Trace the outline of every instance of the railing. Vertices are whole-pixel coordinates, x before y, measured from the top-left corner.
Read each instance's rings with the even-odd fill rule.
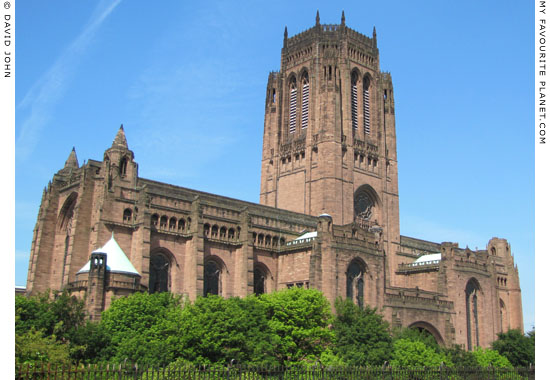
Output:
[[[26,365],[16,367],[15,380],[48,379],[68,380],[73,379],[123,380],[188,379],[220,379],[248,380],[252,379],[273,380],[312,380],[316,379],[333,380],[386,379],[425,379],[430,380],[453,379],[507,379],[511,380],[520,379],[535,379],[535,367],[521,368],[452,368],[442,365],[438,367],[403,368],[387,366],[381,367],[323,367],[319,366],[305,367],[300,366],[271,368],[231,366],[223,367],[198,367],[170,365],[162,368],[136,364],[116,365],[67,366],[56,366],[44,365],[37,367]]]
[[[432,260],[430,261],[418,262],[399,264],[397,272],[400,273],[406,273],[437,270],[439,269],[440,260]]]

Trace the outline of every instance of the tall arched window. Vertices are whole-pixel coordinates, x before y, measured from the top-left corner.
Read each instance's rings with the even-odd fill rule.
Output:
[[[155,253],[151,255],[149,273],[150,271],[149,284],[149,293],[163,292],[167,292],[169,289],[169,275],[170,263],[167,257],[160,253]]]
[[[217,295],[221,295],[221,267],[215,260],[211,259],[206,261],[204,268],[204,296],[207,296],[208,294]]]
[[[479,346],[479,330],[478,307],[479,303],[478,294],[480,294],[480,288],[479,283],[476,279],[472,278],[468,282],[465,289],[466,305],[467,334],[468,350],[473,350],[473,348]]]
[[[266,282],[266,275],[264,271],[260,268],[256,266],[254,269],[254,294],[259,295],[264,294],[266,291],[265,280]]]
[[[351,83],[351,113],[353,131],[358,129],[358,111],[357,113],[358,105],[357,93],[358,89],[357,90],[358,75],[356,71],[352,72]]]
[[[346,297],[361,307],[363,307],[364,303],[364,281],[365,268],[363,264],[356,259],[352,261],[348,267],[346,274]]]
[[[120,162],[119,168],[119,172],[122,177],[123,177],[126,175],[127,169],[127,161],[128,161],[126,157],[123,157]]]
[[[501,332],[505,332],[509,330],[508,316],[507,313],[506,307],[504,302],[501,298],[500,301],[500,308],[501,328]]]
[[[302,94],[301,117],[301,128],[303,129],[308,127],[309,111],[309,80],[308,73],[304,72],[301,82],[302,82]]]
[[[70,239],[72,228],[75,207],[77,199],[77,193],[73,192],[68,196],[63,205],[58,218],[58,226],[61,233],[65,235],[64,244],[63,258],[63,262],[61,270],[61,286],[65,285],[63,284],[64,279],[65,269],[69,252]]]
[[[289,133],[293,133],[296,131],[297,103],[297,88],[296,79],[294,76],[290,79],[289,90],[290,88],[289,107]]]
[[[370,96],[369,92],[370,84],[369,76],[365,76],[363,83],[363,119],[364,133],[368,136],[370,133]]]

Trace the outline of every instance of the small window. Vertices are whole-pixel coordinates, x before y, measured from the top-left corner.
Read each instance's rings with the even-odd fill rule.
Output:
[[[177,221],[175,217],[171,217],[173,218],[170,218],[169,225],[169,230],[171,231],[175,231],[176,229]]]
[[[119,169],[120,174],[123,178],[126,174],[127,168],[127,158],[125,157],[121,159]]]
[[[124,210],[123,215],[123,222],[127,223],[131,222],[132,216],[132,210],[128,208]]]
[[[178,232],[184,232],[185,228],[185,221],[182,217],[180,220],[179,218],[178,225]]]
[[[159,219],[159,215],[155,214],[154,213],[151,217],[151,225],[156,228],[157,226],[158,228]]]
[[[167,225],[168,218],[166,217],[168,216],[162,216],[160,220],[160,228],[162,229],[166,229]]]

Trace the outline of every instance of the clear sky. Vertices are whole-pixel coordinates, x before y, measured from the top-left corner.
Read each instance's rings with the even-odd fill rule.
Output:
[[[290,37],[314,25],[317,9],[323,24],[338,24],[344,8],[347,26],[369,36],[376,25],[381,69],[392,73],[395,96],[399,177],[401,234],[436,242],[453,241],[464,247],[485,249],[490,237],[504,237],[510,242],[521,280],[525,330],[534,327],[534,126],[533,37],[534,2],[528,1],[339,1],[152,1],[124,0],[117,1],[27,0],[16,2],[15,249],[15,285],[25,285],[31,241],[43,188],[64,163],[74,145],[80,164],[87,159],[101,160],[122,123],[139,167],[139,176],[190,188],[254,202],[259,201],[260,167],[266,85],[269,72],[278,70],[285,24]]]

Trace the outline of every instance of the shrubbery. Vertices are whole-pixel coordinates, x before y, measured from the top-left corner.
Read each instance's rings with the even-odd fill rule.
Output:
[[[283,365],[360,366],[378,366],[387,362],[393,366],[438,366],[442,363],[450,367],[522,366],[534,362],[534,331],[525,336],[518,332],[501,333],[490,349],[479,349],[470,353],[457,346],[446,348],[440,347],[431,335],[415,329],[406,329],[390,332],[389,325],[376,310],[369,307],[360,308],[348,300],[336,300],[334,316],[326,298],[318,290],[294,288],[263,295],[224,299],[216,296],[200,297],[193,303],[168,293],[145,294],[139,293],[114,300],[99,322],[85,322],[84,303],[66,293],[52,294],[48,293],[35,297],[16,296],[16,364],[52,364],[118,362],[128,361],[155,366],[172,366],[183,363],[191,365],[226,365],[231,362],[242,365],[265,366]]]

